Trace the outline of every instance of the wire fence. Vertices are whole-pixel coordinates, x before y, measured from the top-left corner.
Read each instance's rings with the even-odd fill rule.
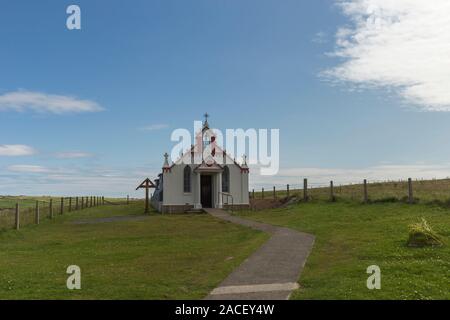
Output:
[[[338,184],[332,180],[327,186],[322,183],[312,183],[305,178],[302,183],[291,185],[273,187],[269,189],[262,188],[258,190],[253,189],[250,193],[250,198],[257,199],[267,199],[291,197],[298,197],[306,201],[317,200],[340,200],[370,202],[394,201],[419,202],[434,202],[432,201],[450,202],[450,179],[419,180],[409,179],[393,181],[372,181],[364,180],[359,183],[349,184]]]
[[[4,196],[0,198],[0,229],[9,229],[13,228],[18,230],[23,226],[33,224],[39,224],[44,219],[53,219],[57,216],[72,212],[107,204],[111,202],[107,200],[102,196],[92,196],[70,197],[52,198],[48,197],[36,199],[25,197],[6,197]],[[129,198],[125,203],[129,204]],[[120,202],[114,202],[115,204]]]

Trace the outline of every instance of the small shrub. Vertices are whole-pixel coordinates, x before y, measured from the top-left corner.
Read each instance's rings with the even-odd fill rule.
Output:
[[[410,203],[409,198],[408,196],[405,196],[401,198],[400,201],[404,203]],[[420,202],[420,199],[415,197],[413,197],[412,202],[414,204],[416,204]]]
[[[409,238],[407,244],[408,246],[413,247],[438,246],[441,246],[443,243],[439,236],[432,228],[423,217],[420,222],[409,225]]]
[[[395,203],[399,201],[396,197],[384,197],[386,198],[382,198],[373,200],[369,200],[369,203],[375,203],[373,204],[380,203]]]
[[[450,199],[444,200],[445,201],[436,199],[434,200],[428,201],[427,204],[440,207],[447,209],[449,209],[450,207]]]

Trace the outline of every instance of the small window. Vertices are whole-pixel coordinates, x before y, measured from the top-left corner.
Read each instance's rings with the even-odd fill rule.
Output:
[[[230,177],[229,168],[226,166],[225,165],[222,175],[222,192],[230,193]]]
[[[191,191],[191,170],[190,166],[186,166],[184,169],[184,192],[186,193],[190,193]]]

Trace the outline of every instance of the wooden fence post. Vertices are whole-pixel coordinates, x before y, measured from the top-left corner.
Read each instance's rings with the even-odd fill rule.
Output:
[[[84,207],[84,197],[81,197],[81,208],[83,211]]]
[[[15,212],[15,229],[18,230],[20,229],[20,216],[19,207],[19,203],[16,203]]]
[[[330,201],[334,202],[333,201],[335,200],[334,193],[334,188],[333,181],[330,181]]]
[[[276,188],[277,187],[273,186],[273,199],[276,199]]]
[[[255,191],[256,190],[252,189],[252,199],[255,199]]]
[[[67,211],[71,212],[72,210],[72,197],[69,197],[69,210]]]
[[[50,219],[53,219],[53,199],[50,199],[49,204],[49,213]]]
[[[307,192],[308,186],[307,180],[305,177],[304,181],[303,186],[304,184],[303,189],[303,199],[305,202],[308,201],[308,190]]]
[[[262,188],[262,199],[264,199],[264,188]]]
[[[409,204],[412,204],[414,202],[413,193],[412,180],[410,177],[408,180],[408,200]]]
[[[64,212],[64,199],[65,198],[61,197],[60,212],[61,216]]]
[[[75,210],[78,211],[79,209],[79,199],[78,195],[75,199]]]
[[[148,214],[149,212],[149,188],[145,188],[145,214]]]
[[[129,205],[129,195],[127,195],[127,205]]]
[[[288,199],[290,195],[290,187],[288,183],[287,185],[287,195]]]
[[[106,204],[105,203],[105,199],[103,195],[102,197],[102,205]]]
[[[89,203],[89,207],[92,207],[93,203],[93,198],[94,197],[90,196]]]
[[[39,201],[36,201],[35,214],[35,222],[38,226],[40,223],[40,214]]]
[[[364,187],[364,203],[368,203],[368,194],[367,183],[367,179],[364,179],[363,185]]]

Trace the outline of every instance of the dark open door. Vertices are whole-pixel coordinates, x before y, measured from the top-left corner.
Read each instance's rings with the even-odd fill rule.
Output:
[[[208,175],[201,175],[201,201],[202,207],[207,208],[211,208],[212,206],[212,176]]]

